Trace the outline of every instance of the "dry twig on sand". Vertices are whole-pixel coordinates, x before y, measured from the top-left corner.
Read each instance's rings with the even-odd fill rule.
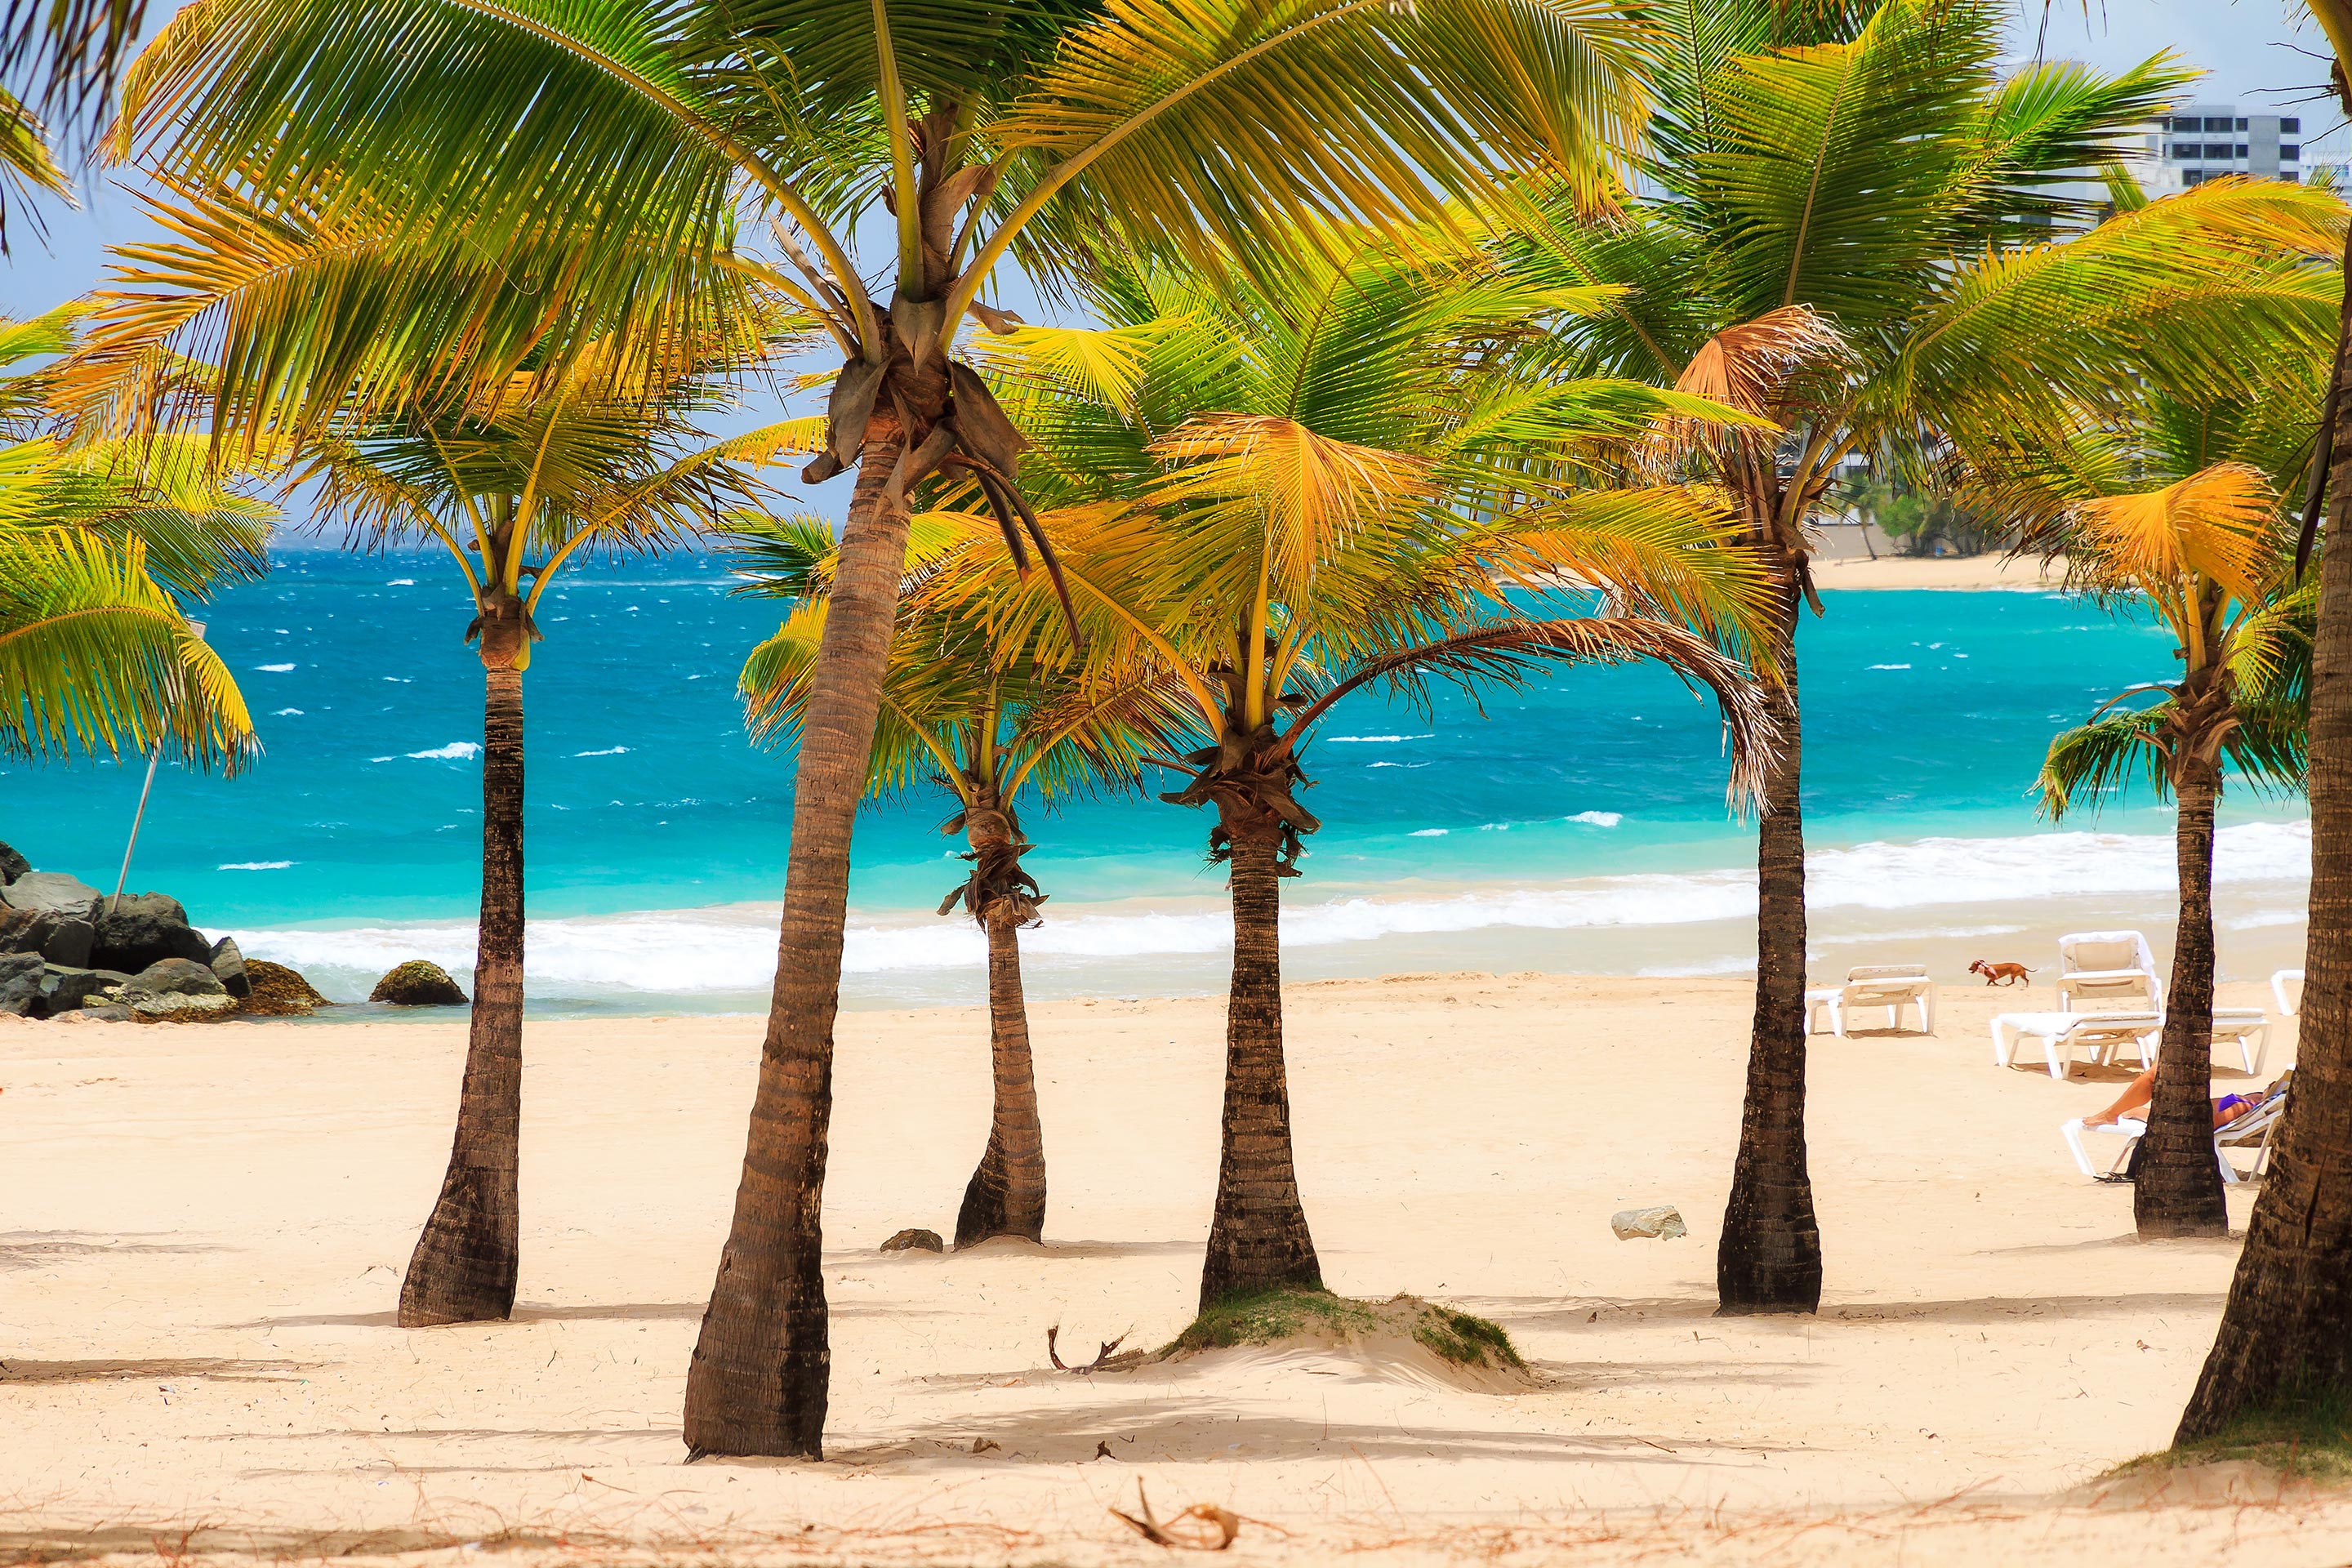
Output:
[[[1059,1324],[1048,1328],[1047,1334],[1049,1360],[1055,1369],[1084,1375],[1105,1370],[1121,1370],[1139,1363],[1144,1358],[1144,1352],[1133,1351],[1114,1354],[1132,1331],[1132,1328],[1111,1341],[1100,1342],[1097,1357],[1091,1363],[1070,1367],[1060,1359],[1057,1350]]]
[[[1113,1507],[1108,1510],[1150,1542],[1165,1547],[1206,1552],[1226,1551],[1237,1536],[1242,1521],[1235,1513],[1213,1504],[1195,1504],[1163,1522],[1155,1518],[1149,1504],[1142,1479],[1138,1481],[1139,1518]]]

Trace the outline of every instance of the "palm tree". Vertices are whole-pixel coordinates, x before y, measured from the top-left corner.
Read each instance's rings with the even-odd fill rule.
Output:
[[[0,752],[38,760],[162,750],[192,765],[237,770],[259,754],[250,716],[231,674],[184,608],[224,583],[257,578],[267,568],[263,547],[274,510],[238,494],[204,469],[199,443],[173,436],[136,446],[67,447],[46,430],[47,375],[37,372],[0,377]],[[63,353],[72,345],[78,310],[69,306],[26,321],[0,320],[0,367]]]
[[[1559,224],[1532,249],[1535,277],[1623,289],[1612,310],[1571,322],[1574,343],[1611,370],[1705,394],[1769,419],[1787,434],[1740,433],[1715,444],[1709,469],[1731,492],[1743,539],[1769,560],[1776,615],[1762,668],[1780,739],[1759,824],[1759,975],[1739,1147],[1717,1260],[1722,1311],[1812,1311],[1819,1303],[1822,1263],[1804,1138],[1806,919],[1797,626],[1801,603],[1821,609],[1811,581],[1807,526],[1851,452],[1942,457],[1964,471],[2089,398],[2127,395],[2136,372],[2154,366],[2237,385],[2246,374],[2212,350],[2280,309],[2299,321],[2308,297],[2279,283],[2276,251],[2333,252],[2340,211],[2326,195],[2275,184],[2222,183],[2095,222],[2097,207],[2059,194],[2069,173],[2114,162],[2122,138],[2188,79],[2161,58],[2111,79],[2061,62],[2000,76],[2007,8],[1992,0],[1869,0],[1854,5],[1790,6],[1775,0],[1670,0],[1662,16],[1678,46],[1661,55],[1652,176],[1658,193],[1610,224]]]
[[[1017,333],[988,351],[1008,404],[1036,442],[1032,482],[1071,508],[1059,531],[1075,616],[1105,668],[1155,677],[1171,727],[1190,733],[1193,748],[1160,762],[1188,781],[1162,799],[1214,811],[1209,854],[1229,868],[1234,937],[1220,1177],[1199,1298],[1204,1309],[1239,1291],[1323,1283],[1294,1171],[1280,995],[1279,893],[1319,821],[1300,804],[1308,742],[1337,703],[1370,686],[1422,700],[1434,681],[1511,685],[1554,665],[1657,658],[1715,692],[1736,747],[1735,782],[1751,779],[1769,731],[1745,671],[1716,644],[1752,627],[1759,580],[1746,555],[1727,548],[1713,496],[1689,488],[1589,489],[1667,418],[1737,418],[1700,400],[1618,383],[1554,376],[1531,321],[1596,299],[1509,284],[1475,249],[1441,267],[1356,235],[1337,247],[1348,259],[1307,265],[1221,301],[1199,282],[1137,263],[1114,270],[1096,304],[1107,329]],[[1045,588],[1024,589],[1000,571],[942,579],[940,593],[996,610],[1000,633],[1029,639],[1049,663],[1061,631]],[[1561,613],[1559,582],[1591,584],[1610,601],[1606,614]],[[1512,581],[1535,590],[1533,608],[1505,595]]]
[[[726,406],[722,380],[767,351],[756,315],[723,336],[688,335],[646,361],[633,345],[614,344],[587,355],[552,386],[528,371],[516,376],[511,403],[481,414],[425,410],[356,416],[311,440],[294,483],[318,481],[320,514],[342,520],[361,549],[421,542],[445,551],[466,585],[466,641],[478,643],[485,677],[482,889],[468,1047],[453,1149],[444,1183],[401,1286],[398,1321],[408,1327],[507,1318],[513,1303],[519,1262],[518,1174],[525,925],[523,849],[523,679],[541,635],[532,612],[565,565],[586,555],[666,549],[694,534],[753,489],[747,464],[774,446],[772,429],[710,445],[695,426],[696,416]],[[604,354],[637,360],[636,384],[614,384]]]
[[[2159,488],[2085,500],[2072,509],[2066,535],[2071,570],[2079,586],[2147,605],[2177,639],[2179,678],[2121,694],[2105,713],[2053,740],[2039,780],[2045,808],[2055,818],[2080,802],[2092,806],[2137,773],[2176,802],[2180,909],[2154,1100],[2135,1177],[2135,1216],[2142,1237],[2227,1234],[2228,1218],[2212,1152],[2209,1091],[2215,953],[2211,903],[2214,821],[2225,756],[2246,779],[2292,789],[2302,783],[2312,613],[2317,583],[2296,585],[2275,491],[2260,469],[2238,461],[2202,468]],[[2158,700],[2139,709],[2118,706],[2138,692],[2158,693]]]
[[[1649,23],[1609,0],[1127,0],[1111,11],[916,0],[845,12],[778,0],[642,6],[609,0],[200,0],[178,15],[128,77],[120,150],[146,145],[163,174],[201,181],[236,174],[258,201],[318,208],[332,222],[369,205],[397,214],[408,286],[359,312],[323,294],[282,334],[225,312],[221,331],[280,346],[216,356],[243,369],[212,401],[220,430],[343,405],[370,372],[328,345],[398,322],[441,394],[480,395],[529,360],[555,364],[635,310],[687,295],[714,269],[759,277],[822,322],[843,356],[811,481],[857,466],[836,580],[798,753],[794,823],[771,1018],[733,1223],[688,1377],[684,1439],[694,1453],[819,1455],[829,1359],[818,1228],[851,827],[866,778],[913,486],[943,465],[975,477],[1008,533],[1030,522],[1017,488],[1020,442],[954,345],[965,316],[1008,325],[981,297],[1014,247],[1045,270],[1071,266],[1106,226],[1156,252],[1228,253],[1261,268],[1284,260],[1282,217],[1299,210],[1400,224],[1512,168],[1557,174],[1598,203],[1613,188],[1609,153],[1637,108]],[[476,312],[447,309],[441,272],[486,258],[538,285]],[[889,256],[858,265],[860,217],[887,209]],[[766,257],[735,247],[738,225],[773,238]],[[315,348],[320,374],[279,379]]]
[[[2306,971],[2294,1089],[2274,1140],[2273,1163],[2254,1206],[2217,1337],[2177,1433],[2178,1443],[2212,1437],[2239,1423],[2340,1401],[2352,1390],[2352,552],[2341,547],[2352,525],[2352,400],[2341,396],[2352,363],[2352,234],[2347,234],[2342,310],[2305,503],[2304,543],[2307,547],[2324,509],[2333,543],[2321,560],[2307,744],[2313,851]],[[2327,38],[2338,106],[2352,114],[2352,6],[2347,0],[2309,0],[2308,10]]]
[[[1132,787],[1154,739],[1149,686],[1135,682],[1090,692],[997,642],[973,616],[942,612],[925,599],[920,582],[952,574],[995,531],[970,514],[940,510],[915,518],[908,563],[911,584],[886,676],[868,792],[878,796],[926,787],[946,791],[957,808],[941,831],[964,835],[973,869],[940,907],[943,916],[961,907],[987,934],[992,1100],[990,1137],[960,1205],[954,1242],[961,1248],[1000,1235],[1041,1241],[1046,1205],[1046,1163],[1034,1078],[1018,931],[1040,923],[1045,895],[1020,862],[1032,847],[1015,803],[1033,784],[1045,801],[1098,786]],[[740,681],[754,741],[783,743],[796,739],[809,695],[838,547],[829,528],[814,519],[761,520],[740,513],[732,525],[742,543],[750,592],[799,602],[782,626],[748,658]]]

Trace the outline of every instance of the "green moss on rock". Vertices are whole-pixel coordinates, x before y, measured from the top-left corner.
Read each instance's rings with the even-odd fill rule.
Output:
[[[251,994],[240,1001],[237,1012],[245,1016],[299,1016],[310,1015],[317,1006],[333,1005],[295,969],[267,961],[247,959],[243,962]]]
[[[463,1005],[469,1000],[442,967],[425,960],[411,960],[395,966],[380,979],[370,994],[369,1001],[405,1006],[428,1005]]]

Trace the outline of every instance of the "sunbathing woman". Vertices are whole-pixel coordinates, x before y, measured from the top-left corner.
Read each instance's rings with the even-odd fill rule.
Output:
[[[2098,1113],[2083,1119],[2084,1127],[2108,1126],[2146,1108],[2151,1101],[2156,1070],[2152,1065],[2135,1077],[2115,1102]],[[2217,1129],[2230,1124],[2284,1091],[2292,1074],[2283,1076],[2257,1095],[2227,1094],[2213,1101],[2213,1126]]]

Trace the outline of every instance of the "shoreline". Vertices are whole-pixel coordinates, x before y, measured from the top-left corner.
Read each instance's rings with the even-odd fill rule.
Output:
[[[1295,979],[1360,979],[1423,971],[1685,976],[1752,973],[1755,900],[1752,861],[1703,868],[1399,887],[1388,893],[1306,883],[1288,890],[1284,916],[1284,971]],[[1808,859],[1814,973],[1832,976],[1849,963],[1906,958],[1955,979],[1974,958],[2018,959],[2040,968],[2063,931],[2140,926],[2163,955],[2174,923],[2171,835],[2073,830],[2003,838],[1927,837],[1818,847]],[[764,1012],[775,951],[775,906],[745,904],[531,921],[528,975],[533,1016],[604,1016]],[[1223,898],[1206,891],[1181,899],[1056,903],[1023,941],[1024,977],[1033,998],[1223,994],[1229,977],[1230,911]],[[2223,975],[2257,979],[2301,962],[2309,855],[2305,819],[2233,823],[2218,837],[2216,898]],[[963,1005],[980,994],[985,948],[970,923],[913,910],[871,910],[852,915],[844,1005],[858,1009]],[[424,956],[466,982],[475,944],[470,921],[339,929],[232,928],[243,952],[296,967],[332,998],[353,1002],[397,961]]]
[[[1244,1517],[1237,1560],[1267,1563],[1627,1562],[1696,1554],[1740,1563],[1929,1561],[2208,1563],[2231,1531],[2245,1561],[2337,1562],[2352,1543],[2352,1501],[2226,1474],[2080,1489],[2167,1437],[2210,1342],[2237,1247],[2133,1240],[2129,1193],[2076,1174],[2055,1127],[2110,1099],[2129,1070],[1998,1068],[1984,1047],[1992,1011],[2049,1006],[2051,991],[1945,987],[1936,1032],[1812,1037],[1808,1141],[1830,1274],[1811,1319],[1715,1318],[1712,1262],[1739,1118],[1751,984],[1429,973],[1288,986],[1286,1037],[1302,1194],[1330,1285],[1360,1299],[1411,1291],[1502,1323],[1535,1373],[1509,1394],[1451,1384],[1367,1352],[1237,1352],[1085,1379],[1049,1367],[1044,1336],[1164,1344],[1192,1314],[1216,1169],[1223,1002],[1042,1002],[1032,1018],[1052,1188],[1045,1246],[1003,1242],[940,1256],[874,1250],[904,1226],[945,1231],[988,1127],[987,1016],[980,1007],[843,1014],[824,1216],[834,1358],[826,1463],[686,1462],[677,1426],[685,1368],[731,1205],[761,1026],[710,1017],[535,1026],[527,1047],[521,1292],[513,1322],[407,1331],[392,1323],[398,1279],[446,1162],[464,1019],[369,1025],[363,1040],[230,1022],[157,1036],[135,1025],[0,1027],[0,1188],[13,1194],[0,1248],[15,1309],[0,1390],[0,1464],[15,1479],[16,1550],[153,1562],[194,1527],[210,1561],[280,1560],[322,1542],[362,1563],[480,1542],[532,1567],[593,1559],[826,1563],[1165,1563],[1105,1510],[1213,1502]],[[1692,1232],[1677,1241],[1616,1241],[1612,1212],[1673,1202]],[[2292,1026],[2272,1044],[2261,1079],[2293,1061]],[[2267,1003],[2263,987],[2231,984],[2221,1000]],[[2215,1089],[2251,1081],[2228,1057]],[[2229,1190],[2237,1225],[2258,1188]]]
[[[1811,557],[1811,564],[1816,587],[1821,590],[1906,590],[2057,592],[2064,585],[2065,565],[2063,558],[2046,565],[2038,559],[2017,559],[1994,552],[1973,557],[1937,558],[1844,556],[1837,558]]]

